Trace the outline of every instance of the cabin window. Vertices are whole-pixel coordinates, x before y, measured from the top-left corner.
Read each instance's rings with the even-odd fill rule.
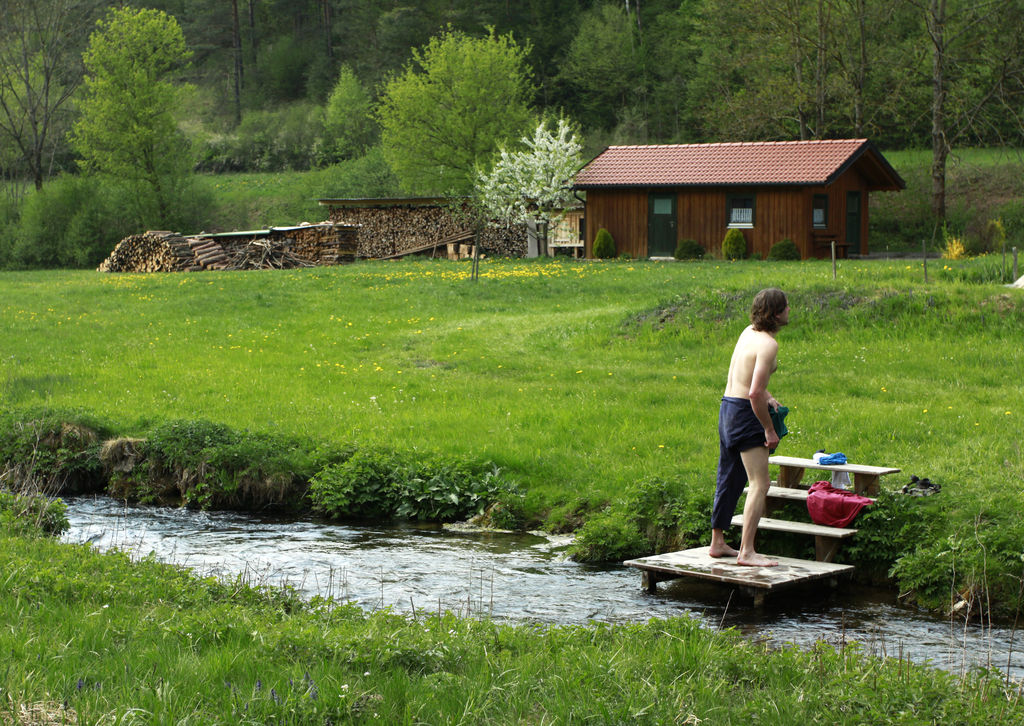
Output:
[[[813,229],[825,229],[828,225],[828,195],[813,195],[812,214]]]
[[[727,227],[750,228],[754,226],[755,198],[753,194],[743,195],[735,194],[737,195],[727,195]]]

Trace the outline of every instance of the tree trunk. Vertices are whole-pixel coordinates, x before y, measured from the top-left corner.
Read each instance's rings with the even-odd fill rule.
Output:
[[[826,98],[827,70],[826,66],[827,60],[826,50],[827,46],[827,31],[828,19],[825,9],[824,0],[818,0],[817,16],[818,32],[818,39],[815,60],[815,90],[816,114],[814,134],[815,138],[822,138],[825,132]]]
[[[868,63],[866,17],[867,11],[866,0],[857,0],[857,19],[859,50],[858,62],[855,77],[854,118],[855,135],[859,138],[864,137],[864,93]]]
[[[241,121],[241,92],[244,82],[244,71],[238,7],[238,0],[232,0],[232,34],[234,65],[234,98],[235,120],[237,126]]]
[[[333,51],[332,32],[332,15],[331,11],[330,0],[321,0],[322,18],[325,46],[325,51],[327,59],[332,59],[334,55]]]
[[[250,36],[250,66],[255,69],[257,61],[257,49],[258,45],[256,29],[255,14],[255,8],[256,0],[248,0],[248,21]]]
[[[931,173],[932,177],[932,210],[936,220],[941,222],[946,217],[946,164],[949,151],[945,114],[947,91],[945,73],[947,60],[945,40],[946,0],[930,0],[927,19],[927,28],[933,44],[932,83],[933,96],[932,101],[932,146],[933,156]]]

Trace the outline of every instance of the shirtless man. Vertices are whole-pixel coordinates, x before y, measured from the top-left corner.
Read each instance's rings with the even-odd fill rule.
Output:
[[[712,538],[709,554],[713,557],[737,557],[737,564],[753,566],[777,566],[777,562],[755,552],[754,543],[758,523],[764,512],[767,492],[770,485],[769,450],[774,450],[779,440],[770,416],[770,409],[777,409],[780,403],[766,390],[770,377],[777,367],[777,331],[789,321],[789,307],[785,294],[777,288],[768,288],[755,295],[750,314],[751,324],[740,335],[732,355],[719,417],[720,457],[716,490],[712,514]],[[737,502],[747,481],[750,489],[744,506],[741,545],[738,551],[727,544],[724,538],[724,529],[730,526]]]

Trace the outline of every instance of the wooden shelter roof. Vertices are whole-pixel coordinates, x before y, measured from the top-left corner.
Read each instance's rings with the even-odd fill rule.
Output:
[[[579,171],[575,178],[574,188],[581,190],[607,188],[630,187],[828,185],[854,165],[867,180],[869,190],[895,191],[905,187],[904,181],[868,139],[840,139],[833,140],[656,145],[610,146]]]

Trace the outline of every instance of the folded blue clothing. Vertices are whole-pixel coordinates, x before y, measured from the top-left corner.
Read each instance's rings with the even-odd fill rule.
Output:
[[[836,453],[830,454],[823,456],[819,459],[819,463],[825,465],[839,465],[847,463],[847,458],[841,451]]]

